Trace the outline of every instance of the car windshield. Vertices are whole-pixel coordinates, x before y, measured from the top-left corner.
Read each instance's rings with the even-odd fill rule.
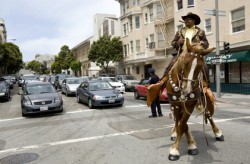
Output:
[[[132,76],[125,76],[124,79],[127,80],[136,80],[136,78]]]
[[[37,84],[39,85],[30,85],[26,87],[26,94],[30,95],[31,94],[35,94],[50,93],[54,93],[56,92],[52,85],[46,84],[47,85],[41,84]]]
[[[80,84],[82,81],[79,79],[67,79],[67,84]]]
[[[105,81],[110,82],[119,82],[116,78],[112,77],[108,77],[110,78],[103,78]]]
[[[23,76],[22,79],[25,80],[38,80],[36,76]]]
[[[96,83],[89,83],[89,90],[92,91],[104,90],[108,90],[113,89],[111,85],[109,83],[105,82],[100,82]]]

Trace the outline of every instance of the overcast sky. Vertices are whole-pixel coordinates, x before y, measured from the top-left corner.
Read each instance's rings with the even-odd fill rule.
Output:
[[[118,18],[120,15],[119,3],[114,0],[0,0],[0,18],[4,19],[6,28],[8,41],[12,42],[18,45],[23,55],[23,61],[29,61],[33,60],[36,54],[47,54],[54,55],[59,53],[61,46],[67,45],[71,48],[93,35],[93,17],[96,13],[115,14]],[[16,41],[12,41],[11,39],[16,39]]]

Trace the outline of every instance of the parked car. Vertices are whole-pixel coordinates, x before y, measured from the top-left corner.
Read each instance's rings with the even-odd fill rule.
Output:
[[[14,85],[13,80],[12,82],[12,77],[10,76],[4,76],[1,78],[5,79],[5,80],[8,84],[10,89],[13,89]]]
[[[74,78],[66,78],[62,81],[61,88],[61,93],[67,95],[65,96],[74,95],[76,94],[76,90],[78,86],[82,83],[84,79],[82,78],[76,77],[72,77]]]
[[[90,81],[85,81],[81,83],[76,92],[77,101],[78,103],[82,102],[88,104],[89,108],[91,109],[97,106],[122,106],[124,102],[124,98],[123,95],[113,88],[108,82],[104,81],[92,80],[88,80]]]
[[[135,86],[134,97],[135,99],[139,99],[141,97],[145,97],[145,98],[147,97],[147,93],[149,84],[149,80],[147,79],[143,79]],[[160,96],[160,101],[163,102],[168,102],[168,98],[166,89],[165,87]]]
[[[125,88],[124,84],[119,81],[114,77],[98,77],[97,80],[101,80],[105,81],[109,83],[117,90],[121,93],[125,93]]]
[[[22,117],[26,116],[30,114],[42,113],[57,112],[63,112],[63,102],[62,98],[58,92],[55,89],[51,83],[47,82],[43,82],[37,81],[39,82],[30,82],[25,85],[21,94],[21,99]]]
[[[7,81],[0,81],[0,100],[4,100],[9,101],[10,99],[10,89],[7,83],[5,82]]]
[[[51,75],[48,80],[54,87],[55,85],[55,80],[56,76],[52,75]]]
[[[55,88],[57,89],[61,89],[61,85],[63,80],[66,78],[73,77],[72,75],[64,74],[60,74],[56,75],[54,83]]]
[[[33,74],[28,74],[20,76],[19,82],[18,83],[19,87],[23,87],[25,83],[26,80],[26,82],[29,81],[35,81],[39,80],[38,76],[37,76]]]
[[[133,90],[135,89],[135,85],[139,83],[140,81],[135,78],[134,76],[130,75],[117,75],[116,78],[124,84],[125,88],[125,90]]]

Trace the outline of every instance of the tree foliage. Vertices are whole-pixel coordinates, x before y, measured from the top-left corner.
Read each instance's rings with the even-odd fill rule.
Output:
[[[76,60],[75,60],[71,62],[70,67],[75,73],[76,75],[76,72],[81,70],[81,62]]]
[[[123,57],[122,50],[122,42],[120,39],[120,37],[115,37],[111,38],[111,36],[104,35],[103,37],[96,41],[94,41],[90,48],[90,50],[88,56],[89,60],[96,63],[96,65],[100,66],[104,68],[107,74],[108,74],[108,67],[110,62],[117,62],[122,61]]]
[[[22,68],[23,61],[22,60],[22,53],[20,51],[18,46],[10,42],[6,42],[6,43],[0,45],[0,66],[2,69],[4,74],[10,74],[15,73],[21,68]]]
[[[42,73],[42,64],[39,62],[34,60],[30,62],[27,64],[28,69],[32,69],[31,70],[36,72],[40,74]]]
[[[59,62],[59,60],[57,56],[55,56],[55,61],[54,62],[51,66],[51,71],[56,74],[62,73],[61,72],[62,68]]]
[[[65,46],[62,46],[60,51],[58,55],[58,58],[57,63],[58,61],[57,65],[58,63],[62,69],[66,70],[70,68],[70,63],[76,59],[73,54],[71,50],[70,50],[68,46],[64,45]]]

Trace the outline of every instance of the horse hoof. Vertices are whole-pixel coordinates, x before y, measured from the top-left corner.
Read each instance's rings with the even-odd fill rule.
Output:
[[[172,137],[171,135],[171,141],[175,141],[176,139],[176,137]]]
[[[222,134],[220,137],[216,137],[216,140],[219,141],[224,141],[224,136]]]
[[[188,149],[188,154],[191,155],[197,155],[198,153],[198,149],[190,149],[189,151]]]
[[[169,154],[168,159],[171,161],[175,161],[179,159],[179,155],[173,155]]]

